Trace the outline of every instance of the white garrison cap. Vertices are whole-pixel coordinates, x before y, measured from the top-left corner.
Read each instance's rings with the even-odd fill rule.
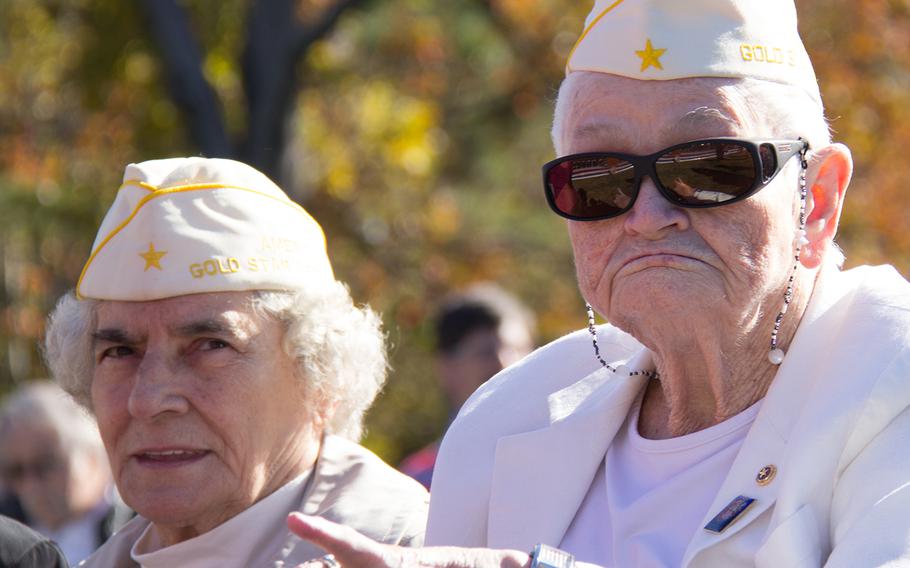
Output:
[[[815,74],[797,30],[797,16],[793,0],[598,0],[586,21],[585,28],[569,57],[566,72],[589,71],[608,73],[642,80],[662,80],[692,77],[749,77],[792,85],[803,89],[821,106],[821,101]]]
[[[334,282],[321,227],[303,208],[290,200],[284,192],[264,175],[246,164],[226,159],[174,158],[128,165],[120,189],[100,228],[76,289],[78,297],[105,300],[144,301],[196,293],[229,291],[322,289]]]

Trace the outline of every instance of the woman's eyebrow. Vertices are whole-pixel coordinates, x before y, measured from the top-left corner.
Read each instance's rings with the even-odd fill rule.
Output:
[[[208,334],[224,335],[241,337],[246,335],[239,326],[218,319],[203,319],[179,325],[172,330],[174,334],[180,336],[190,336]],[[133,344],[138,343],[139,339],[120,328],[103,328],[92,333],[93,344],[99,342]]]
[[[192,336],[209,334],[235,336],[239,337],[247,335],[242,331],[240,327],[230,322],[218,319],[202,319],[182,324],[174,329],[175,334],[181,336]]]
[[[599,121],[593,122],[583,123],[573,130],[573,137],[586,141],[590,140],[600,142],[606,140],[617,142],[629,143],[629,139],[628,132],[619,126],[609,121]]]
[[[692,110],[682,116],[680,120],[667,126],[662,133],[667,139],[692,140],[693,132],[722,130],[722,135],[731,135],[734,131],[733,127],[736,123],[735,119],[718,108],[703,106]]]
[[[114,343],[133,344],[137,342],[137,340],[129,335],[126,331],[118,328],[105,328],[97,330],[92,333],[93,345],[101,342]]]

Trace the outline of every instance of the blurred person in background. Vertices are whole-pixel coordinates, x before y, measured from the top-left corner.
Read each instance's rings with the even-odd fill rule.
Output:
[[[317,547],[290,536],[284,521],[291,510],[302,510],[349,526],[387,544],[421,545],[429,500],[425,489],[356,443],[361,434],[363,416],[386,379],[386,352],[379,318],[367,307],[355,306],[346,286],[334,278],[320,224],[264,175],[243,163],[223,159],[176,158],[129,165],[74,292],[62,297],[49,320],[45,354],[55,379],[96,417],[118,491],[138,514],[87,561],[88,567],[290,566],[322,554]]]
[[[477,388],[498,372],[530,353],[534,346],[535,320],[533,313],[514,296],[492,283],[479,283],[444,299],[434,317],[436,373],[448,406],[450,423],[467,399]],[[438,440],[402,460],[399,468],[429,489],[439,445]]]
[[[37,381],[21,387],[9,395],[0,409],[0,472],[5,483],[21,505],[24,515],[20,520],[59,544],[69,562],[75,564],[89,556],[129,517],[129,512],[114,495],[109,467],[97,427],[89,415],[55,384],[45,381]]]

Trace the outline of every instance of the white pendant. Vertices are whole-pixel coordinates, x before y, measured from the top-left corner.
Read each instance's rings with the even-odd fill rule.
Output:
[[[768,359],[772,364],[776,365],[780,365],[782,363],[785,354],[783,350],[778,348],[771,350],[768,354]]]

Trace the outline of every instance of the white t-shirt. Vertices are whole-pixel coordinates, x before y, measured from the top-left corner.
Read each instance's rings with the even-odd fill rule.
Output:
[[[760,402],[724,422],[703,430],[671,439],[652,440],[641,437],[637,428],[641,403],[640,396],[606,453],[604,465],[600,469],[559,547],[576,555],[576,560],[608,567],[664,568],[679,566],[695,532],[702,529],[702,521],[729,471],[743,441],[760,408]]]

